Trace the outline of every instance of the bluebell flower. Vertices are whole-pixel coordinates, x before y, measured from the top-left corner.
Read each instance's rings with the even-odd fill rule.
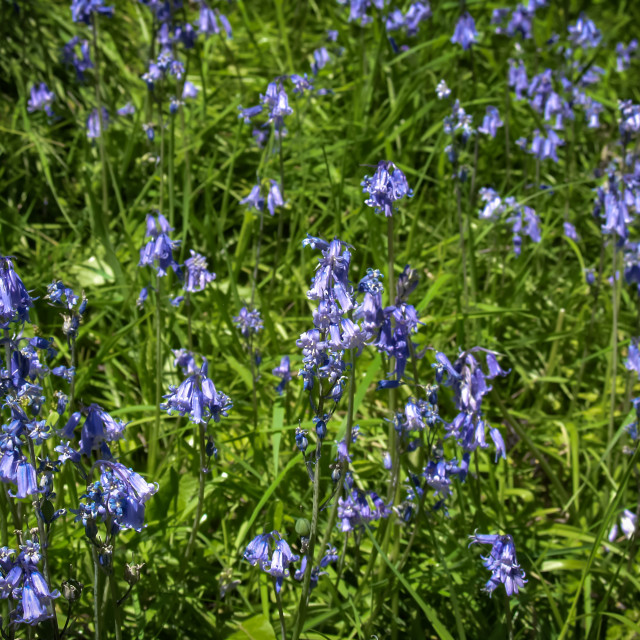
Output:
[[[81,434],[81,454],[89,456],[93,450],[99,449],[103,452],[108,451],[106,443],[121,439],[127,424],[119,420],[115,419],[99,405],[93,403],[87,408],[85,420],[82,427]],[[68,434],[66,426],[64,432]]]
[[[525,66],[522,60],[516,61],[510,58],[509,62],[508,83],[509,87],[513,88],[515,92],[517,100],[522,100],[529,89],[529,83]]]
[[[203,291],[207,284],[211,282],[216,278],[216,274],[208,271],[207,266],[208,266],[206,258],[190,249],[191,257],[185,261],[185,267],[186,273],[184,286],[184,290],[190,292],[198,292]]]
[[[450,41],[454,44],[460,44],[464,50],[468,50],[477,39],[477,32],[475,26],[475,22],[472,16],[466,11],[460,18],[455,28],[454,33]]]
[[[32,86],[30,92],[30,97],[27,104],[27,109],[29,112],[40,111],[44,111],[51,118],[54,114],[51,105],[55,98],[55,94],[49,90],[45,83],[39,83],[41,84]]]
[[[492,546],[489,556],[483,558],[483,564],[492,574],[484,588],[490,596],[500,583],[504,584],[507,595],[510,596],[518,593],[519,589],[523,587],[526,582],[525,573],[517,562],[515,546],[511,535],[492,535],[476,533],[470,537],[471,541],[469,545],[476,544],[488,544]]]
[[[85,39],[81,41],[78,36],[75,36],[65,44],[63,48],[63,62],[74,67],[76,71],[77,77],[80,82],[85,81],[84,72],[94,67],[90,57],[90,50],[89,41]],[[78,45],[80,45],[80,55],[78,55],[77,50]]]
[[[143,287],[140,292],[138,297],[136,301],[136,305],[139,309],[143,309],[146,301],[148,297],[148,291],[147,287]]]
[[[156,131],[154,127],[152,122],[142,122],[142,129],[147,137],[148,142],[152,142],[156,136]]]
[[[252,188],[249,194],[244,198],[240,200],[240,204],[246,204],[254,208],[259,211],[263,210],[265,202],[263,198],[260,193],[260,185],[256,183]]]
[[[267,197],[267,207],[271,216],[275,215],[275,208],[285,205],[280,188],[279,184],[275,180],[271,180],[271,185]]]
[[[503,122],[500,117],[498,109],[492,106],[488,106],[486,109],[486,114],[482,124],[478,129],[479,132],[492,137],[495,138],[498,128],[503,126]]]
[[[450,97],[451,91],[444,80],[440,80],[436,88],[436,92],[438,99],[445,99]]]
[[[614,522],[610,530],[608,537],[608,542],[614,542],[618,536],[619,529],[622,530],[623,535],[629,540],[634,536],[637,528],[637,515],[629,509],[625,509],[619,517],[619,524]]]
[[[430,18],[432,14],[429,2],[424,2],[419,0],[412,3],[404,16],[404,25],[408,36],[414,36],[418,31],[420,23]]]
[[[30,296],[25,287],[21,279],[15,271],[12,260],[10,257],[0,255],[0,327],[7,329],[10,322],[29,322],[29,310],[33,305],[34,301]]]
[[[512,208],[512,215],[505,220],[512,226],[514,253],[519,256],[521,252],[522,234],[526,235],[533,241],[537,243],[541,241],[540,220],[533,207],[518,204],[513,197],[505,198],[505,203]]]
[[[563,222],[564,234],[567,238],[569,238],[577,242],[579,239],[577,232],[573,224],[567,221]]]
[[[631,59],[631,55],[637,51],[638,47],[638,40],[634,38],[630,42],[628,46],[626,46],[621,42],[617,43],[616,48],[616,69],[618,72],[622,72],[626,70],[630,67]]]
[[[587,18],[584,14],[580,14],[579,18],[574,25],[569,25],[568,29],[569,35],[568,39],[575,45],[585,49],[594,48],[598,46],[602,38],[600,32],[595,25],[593,21]]]
[[[152,215],[147,215],[146,220],[146,224],[147,232],[145,237],[150,238],[146,245],[141,248],[139,266],[149,266],[154,267],[158,276],[163,277],[167,275],[167,269],[172,268],[176,274],[180,274],[180,269],[178,264],[173,257],[173,250],[179,246],[179,241],[172,241],[168,234],[172,229],[164,217],[160,213],[157,217]]]
[[[304,455],[308,446],[307,432],[299,427],[297,427],[295,433],[295,438],[296,446]]]
[[[263,105],[257,105],[252,107],[244,108],[240,105],[238,107],[240,113],[238,117],[243,119],[245,124],[250,123],[251,119],[263,111]]]
[[[181,295],[179,295],[172,298],[168,298],[171,305],[177,308],[184,302],[185,296]]]
[[[279,594],[283,584],[284,578],[290,575],[289,565],[298,560],[298,556],[293,554],[288,544],[277,530],[270,533],[259,535],[250,542],[244,553],[244,558],[250,562],[253,566],[259,565],[261,569],[275,578],[275,587]]]
[[[233,318],[233,321],[240,330],[241,335],[246,338],[250,337],[251,335],[256,334],[263,329],[263,324],[260,312],[256,309],[250,311],[244,306],[240,311],[238,315]]]
[[[92,20],[94,14],[99,14],[108,17],[112,17],[114,13],[114,9],[113,6],[104,6],[105,0],[72,0],[71,4],[72,20],[75,22],[81,22],[91,26]]]
[[[291,380],[290,360],[289,356],[283,356],[280,363],[277,367],[272,370],[272,374],[277,377],[282,378],[276,389],[279,394],[283,393],[287,385]]]
[[[357,489],[353,489],[345,498],[340,497],[338,501],[337,515],[340,522],[340,528],[342,532],[347,532],[356,530],[371,522],[386,518],[392,513],[391,509],[385,504],[379,496],[372,491],[366,493]]]
[[[195,374],[198,370],[195,360],[194,354],[186,349],[182,348],[177,350],[172,350],[175,357],[174,366],[181,368],[183,375],[188,376]]]
[[[161,409],[166,410],[171,416],[174,411],[183,416],[188,415],[190,420],[194,423],[208,423],[212,418],[215,422],[219,422],[221,416],[226,417],[232,405],[228,396],[221,391],[217,391],[214,384],[207,376],[208,367],[205,360],[200,370],[186,378],[178,387],[170,386],[168,395],[164,396],[167,400],[166,404],[161,405]]]
[[[462,482],[464,479],[464,472],[463,467],[459,466],[456,459],[449,461],[441,459],[431,460],[424,469],[422,475],[428,486],[435,490],[432,496],[440,498],[434,506],[436,510],[444,506],[446,500],[451,494],[451,486],[454,480],[458,477]]]
[[[261,104],[269,111],[268,123],[273,123],[276,130],[282,130],[285,117],[293,113],[293,109],[289,106],[287,94],[280,79],[278,79],[268,84],[266,93],[260,97]]]
[[[293,74],[289,77],[294,86],[294,94],[304,95],[305,91],[313,91],[313,86],[309,80],[306,72],[303,77],[297,74]]]
[[[218,34],[220,30],[214,11],[208,7],[204,1],[201,1],[200,8],[200,12],[198,22],[198,29],[199,33],[207,35]]]
[[[103,126],[104,128],[105,132],[109,125],[109,115],[106,108],[102,107],[102,124],[100,121],[100,116],[97,109],[92,110],[87,119],[87,139],[95,139],[101,137]]]
[[[391,470],[392,468],[392,459],[390,454],[388,451],[383,453],[383,468],[386,470]]]
[[[391,217],[395,209],[394,203],[406,196],[411,197],[413,193],[409,186],[405,175],[393,162],[387,161],[379,161],[377,170],[372,177],[366,176],[361,184],[363,187],[363,193],[368,193],[370,197],[365,200],[365,204],[374,208],[376,213],[383,212],[386,217]]]
[[[506,206],[497,192],[491,188],[484,187],[480,189],[479,194],[482,200],[486,203],[479,213],[480,219],[493,220],[498,219],[502,213],[506,210]]]
[[[194,84],[189,81],[185,81],[183,88],[182,97],[184,99],[194,99],[198,97],[199,90]]]
[[[311,64],[312,74],[317,75],[320,70],[329,63],[329,55],[326,47],[322,47],[313,51],[314,62]]]
[[[1,591],[2,597],[12,596],[17,602],[12,618],[15,623],[22,623],[33,625],[53,617],[52,600],[61,595],[57,590],[51,591],[38,567],[41,560],[40,545],[36,542],[28,541],[19,547],[21,551],[16,561],[9,569],[5,578],[0,580],[2,584]]]
[[[629,346],[627,359],[625,361],[625,368],[630,371],[636,371],[640,380],[640,350],[638,344],[638,338],[633,338]]]
[[[460,354],[453,366],[444,353],[437,353],[436,358],[441,372],[435,377],[439,384],[446,371],[448,385],[454,389],[456,407],[459,412],[452,422],[445,426],[447,437],[454,437],[465,452],[474,451],[477,447],[488,448],[485,433],[487,426],[482,413],[482,404],[484,396],[493,388],[487,382],[497,377],[509,375],[510,370],[503,370],[498,363],[494,353],[479,347],[475,347]],[[499,434],[489,432],[500,455],[504,455],[504,443]],[[488,374],[483,371],[473,354],[479,352],[485,352]]]

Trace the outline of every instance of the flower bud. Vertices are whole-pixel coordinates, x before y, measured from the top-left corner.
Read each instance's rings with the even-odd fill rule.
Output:
[[[311,526],[309,520],[305,518],[300,518],[296,520],[295,529],[297,534],[303,537],[308,537],[311,530]]]
[[[140,580],[140,576],[141,570],[145,565],[145,563],[137,564],[130,563],[125,565],[124,574],[124,578],[127,583],[132,586],[136,584]]]
[[[63,597],[70,603],[74,602],[80,599],[83,588],[83,584],[73,579],[69,579],[62,582],[61,589]]]

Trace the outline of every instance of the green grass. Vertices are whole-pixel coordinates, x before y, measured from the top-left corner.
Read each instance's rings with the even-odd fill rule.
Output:
[[[329,239],[336,235],[353,246],[351,277],[356,284],[370,266],[387,274],[387,222],[365,205],[360,182],[383,157],[403,169],[415,193],[395,215],[395,278],[409,262],[421,279],[411,298],[423,322],[414,338],[417,352],[430,347],[454,357],[459,347],[480,346],[497,351],[510,376],[496,379],[484,402],[485,418],[506,437],[508,459],[495,465],[491,448],[473,457],[469,476],[448,501],[448,514],[431,511],[431,490],[423,513],[405,525],[390,524],[391,542],[369,529],[349,538],[342,579],[331,565],[312,594],[303,638],[446,637],[633,638],[640,628],[637,540],[602,543],[623,508],[638,511],[637,449],[623,428],[634,419],[635,374],[623,368],[627,347],[640,328],[635,288],[620,284],[617,329],[613,343],[612,249],[592,215],[596,170],[618,155],[617,100],[639,100],[637,59],[624,74],[615,72],[615,42],[629,40],[639,15],[634,3],[555,3],[535,15],[535,41],[522,44],[528,69],[557,68],[561,61],[544,43],[587,9],[604,36],[595,61],[606,74],[588,93],[605,105],[599,130],[587,130],[582,111],[568,128],[559,163],[542,162],[537,188],[535,160],[513,144],[541,125],[540,116],[506,89],[507,59],[514,55],[513,40],[491,34],[490,15],[496,3],[467,2],[484,37],[470,53],[448,42],[459,15],[458,2],[437,3],[406,51],[394,54],[380,18],[365,27],[347,22],[348,10],[334,1],[220,3],[234,27],[233,39],[209,38],[183,56],[187,78],[201,89],[199,97],[170,119],[165,100],[165,130],[161,133],[157,102],[141,79],[153,47],[154,28],[149,9],[137,2],[117,3],[113,19],[100,19],[101,93],[113,120],[105,137],[107,200],[103,202],[99,145],[86,140],[85,121],[95,104],[94,71],[83,85],[60,60],[60,48],[73,35],[91,39],[89,28],[72,22],[67,2],[3,3],[0,25],[0,253],[12,256],[27,287],[38,300],[25,335],[55,336],[59,365],[70,359],[59,312],[42,299],[53,278],[86,293],[90,305],[79,335],[76,399],[85,406],[95,402],[130,424],[117,453],[124,463],[144,473],[150,448],[158,448],[152,480],[161,488],[148,504],[145,530],[119,535],[113,563],[119,595],[125,593],[124,563],[145,562],[141,579],[121,608],[124,638],[273,638],[279,635],[278,613],[270,581],[241,558],[245,546],[256,533],[278,529],[296,547],[295,520],[311,517],[312,485],[293,438],[297,425],[313,431],[308,400],[296,375],[284,396],[277,396],[271,370],[288,354],[295,372],[302,362],[295,340],[312,325],[313,304],[305,295],[316,264],[316,253],[300,244],[307,233]],[[156,431],[156,381],[160,375],[162,394],[182,380],[171,350],[189,346],[189,320],[194,351],[208,359],[210,377],[234,402],[229,417],[211,427],[220,454],[206,479],[204,508],[192,556],[183,561],[197,508],[199,459],[196,429],[185,420],[162,412]],[[281,146],[286,207],[262,221],[239,203],[259,178],[281,180],[281,157],[273,135],[261,151],[238,116],[238,106],[253,106],[275,76],[309,72],[313,49],[323,45],[330,27],[341,34],[315,84],[332,90],[327,96],[289,96],[293,108]],[[160,371],[156,370],[155,312],[152,294],[144,311],[135,307],[139,289],[151,283],[150,271],[138,267],[147,214],[160,208],[175,228],[181,263],[193,248],[206,256],[217,280],[177,310],[167,302],[180,291],[175,276],[163,279]],[[389,475],[380,462],[388,444],[388,394],[374,389],[389,367],[370,346],[358,357],[353,418],[362,435],[352,449],[356,484],[386,496]],[[466,307],[456,194],[442,123],[451,106],[435,97],[435,86],[443,77],[478,126],[489,103],[508,113],[510,152],[506,152],[504,127],[494,140],[480,136],[475,161],[473,140],[459,161],[470,170],[460,189],[469,300]],[[72,575],[86,585],[67,637],[93,637],[92,560],[83,529],[69,513],[53,525],[50,558],[54,586]],[[529,583],[508,602],[501,586],[491,599],[480,590],[489,576],[467,537],[475,531],[512,534]],[[535,208],[541,219],[542,242],[523,240],[521,256],[514,256],[508,224],[478,219],[478,189],[485,185]],[[254,409],[251,357],[231,319],[251,301],[257,239],[261,242],[254,301],[265,322],[256,344],[262,356]],[[26,111],[29,88],[43,81],[56,93],[55,119]],[[301,585],[288,578],[281,594],[290,635]],[[328,442],[342,438],[347,425],[347,393],[329,426]],[[433,382],[432,350],[416,366],[420,385]],[[72,488],[59,477],[56,507],[74,508]],[[440,391],[440,413],[446,421],[456,416],[451,391]],[[329,496],[330,454],[321,461],[322,499]],[[602,285],[586,285],[584,268],[598,268],[602,258]],[[578,227],[578,243],[563,237],[565,216]],[[418,453],[403,461],[403,474],[420,471]],[[12,522],[4,522],[1,543],[15,545]],[[136,115],[116,118],[115,111],[132,100]],[[436,440],[452,458],[455,446],[440,431]],[[399,405],[417,391],[405,385],[397,393]],[[112,638],[112,604],[106,599],[107,635]],[[141,124],[155,123],[155,141],[148,141]],[[336,528],[330,540],[342,552],[344,535]],[[413,535],[411,553],[403,567],[397,564]],[[220,595],[221,577],[238,584]],[[378,556],[369,578],[362,580],[371,557]],[[319,515],[322,539],[330,508]],[[186,14],[193,22],[198,12],[187,2]],[[619,350],[614,377],[612,345]],[[64,625],[66,603],[57,608]]]

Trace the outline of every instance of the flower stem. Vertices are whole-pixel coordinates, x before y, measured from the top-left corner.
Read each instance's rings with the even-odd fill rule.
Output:
[[[43,561],[43,572],[48,586],[51,587],[51,579],[48,558],[48,543],[45,526],[40,507],[40,500],[36,500],[34,504],[36,512],[40,545],[40,549]],[[53,634],[54,640],[58,640],[59,636],[59,630],[55,608],[55,601],[51,598],[51,605],[53,613],[52,623],[53,627]],[[29,436],[27,439],[31,465],[37,470],[36,458],[33,441]]]
[[[195,543],[203,509],[205,488],[205,425],[201,422],[198,426],[199,446],[199,482],[198,499],[194,523],[185,553],[185,560],[188,560],[193,550]]]
[[[93,594],[94,616],[94,626],[95,640],[102,640],[102,631],[100,609],[100,576],[101,574],[99,565],[98,554],[96,547],[92,545],[92,554],[94,566]]]
[[[278,609],[279,617],[281,632],[281,640],[286,640],[286,629],[283,609],[281,596],[276,587],[276,598]]]
[[[161,411],[160,407],[162,395],[162,373],[163,369],[162,354],[162,338],[161,334],[162,324],[161,291],[161,280],[159,275],[156,275],[156,289],[155,296],[156,308],[155,313],[156,327],[156,369],[155,373],[156,377],[155,402],[155,419],[153,428],[149,430],[147,434],[148,448],[148,463],[147,470],[150,475],[154,472],[156,466],[158,443],[160,435],[160,423]]]
[[[303,585],[298,610],[298,614],[295,623],[293,633],[292,640],[298,640],[300,636],[306,616],[310,591],[311,574],[317,534],[317,530],[319,511],[320,465],[320,460],[322,441],[317,437],[315,456],[315,466],[313,484],[313,501],[311,527],[309,538],[309,543],[307,553],[308,560],[303,580]],[[324,397],[321,383],[319,386],[319,400],[316,414],[322,418],[324,409]]]
[[[121,620],[118,597],[117,596],[117,588],[115,576],[113,572],[108,578],[109,582],[110,591],[114,613],[114,618],[115,634],[116,640],[122,640]]]
[[[612,351],[611,358],[611,379],[610,402],[609,420],[608,429],[608,443],[613,440],[615,416],[616,390],[618,355],[618,347],[617,338],[618,326],[619,292],[620,289],[616,271],[618,259],[617,248],[614,238],[613,245],[612,268],[613,285],[612,288],[612,324],[611,347]],[[609,465],[611,457],[611,450],[607,450],[607,465]]]

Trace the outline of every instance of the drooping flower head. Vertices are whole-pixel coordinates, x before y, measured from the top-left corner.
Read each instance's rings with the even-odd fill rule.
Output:
[[[387,161],[379,161],[376,172],[372,177],[366,176],[361,184],[363,187],[363,193],[368,193],[369,197],[365,200],[365,204],[374,208],[376,213],[383,212],[386,217],[391,217],[395,209],[394,203],[405,196],[411,197],[413,193],[409,186],[405,175],[393,162]]]
[[[170,386],[168,395],[164,396],[167,400],[166,404],[161,405],[161,409],[166,410],[171,416],[174,411],[183,416],[188,415],[192,423],[207,423],[212,419],[217,423],[221,416],[226,417],[232,406],[231,400],[226,394],[216,389],[214,383],[207,377],[208,365],[205,361],[200,369],[185,379],[178,387]]]
[[[10,322],[29,322],[29,310],[33,305],[33,301],[26,289],[21,279],[14,270],[12,258],[0,255],[0,327],[7,328]]]
[[[29,112],[40,111],[44,111],[48,116],[52,117],[54,115],[51,104],[55,99],[55,94],[49,90],[47,85],[44,83],[39,83],[41,84],[32,86],[30,92],[30,97],[27,104],[27,109]]]
[[[147,215],[146,222],[146,237],[150,240],[140,249],[140,259],[139,266],[150,266],[154,268],[158,276],[162,277],[166,276],[169,268],[173,269],[176,274],[180,275],[180,269],[178,264],[173,257],[173,252],[179,245],[179,241],[170,240],[169,234],[173,229],[161,213],[156,216]]]
[[[275,587],[278,594],[281,589],[285,578],[290,575],[289,565],[298,560],[298,556],[293,554],[290,547],[278,531],[272,531],[272,532],[256,536],[245,549],[244,558],[253,566],[259,566],[261,570],[269,574],[275,578]]]
[[[263,329],[263,322],[260,313],[257,309],[249,310],[244,306],[240,311],[238,315],[232,319],[240,331],[241,335],[246,338],[256,334]]]
[[[216,278],[216,274],[208,271],[207,266],[208,266],[206,258],[200,254],[190,249],[191,257],[185,261],[186,277],[185,275],[184,290],[190,292],[198,292],[203,291],[207,284],[211,282]]]
[[[517,562],[515,546],[511,535],[477,534],[470,536],[471,541],[469,545],[478,544],[488,544],[492,545],[489,556],[483,558],[483,563],[486,568],[491,571],[491,576],[483,588],[490,596],[500,583],[504,584],[507,595],[510,596],[518,593],[519,589],[523,587],[526,582],[525,573]]]
[[[466,11],[460,18],[455,28],[454,33],[450,41],[454,44],[460,44],[464,50],[469,50],[477,38],[477,32],[475,26],[475,22],[472,16]]]
[[[100,14],[108,17],[112,17],[114,13],[114,6],[104,6],[105,0],[72,0],[71,4],[72,20],[75,22],[81,22],[91,26],[94,14]]]

